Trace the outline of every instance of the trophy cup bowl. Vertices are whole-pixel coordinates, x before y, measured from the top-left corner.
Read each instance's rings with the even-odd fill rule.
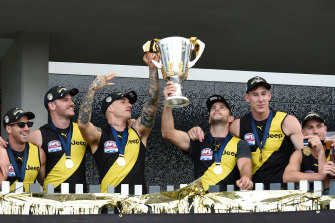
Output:
[[[189,99],[182,94],[181,89],[181,83],[187,79],[189,68],[195,65],[195,64],[202,54],[206,45],[195,37],[189,39],[181,37],[168,37],[157,41],[158,40],[153,40],[156,45],[156,50],[160,52],[161,60],[160,62],[152,61],[156,66],[156,67],[161,69],[162,74],[165,81],[172,81],[177,89],[175,93],[171,95],[163,102],[165,106],[173,108],[180,108],[186,106],[190,103]],[[194,60],[190,61],[191,59],[192,51],[196,52],[196,56]],[[143,46],[144,51],[147,46],[148,42]],[[149,41],[150,47],[154,44],[150,41]]]

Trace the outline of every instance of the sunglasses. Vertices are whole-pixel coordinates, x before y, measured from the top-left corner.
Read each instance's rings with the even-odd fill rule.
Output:
[[[17,124],[20,128],[24,128],[26,124],[30,129],[33,125],[33,122],[17,122],[19,123],[15,123],[9,124],[9,126],[13,126]]]

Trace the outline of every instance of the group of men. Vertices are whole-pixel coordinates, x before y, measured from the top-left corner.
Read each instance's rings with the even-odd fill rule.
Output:
[[[23,182],[25,191],[29,191],[27,187],[37,179],[43,186],[45,192],[48,184],[53,184],[56,192],[60,190],[61,183],[69,183],[71,192],[75,192],[75,184],[83,184],[86,192],[85,154],[88,149],[93,155],[99,169],[101,192],[107,192],[108,185],[113,185],[116,192],[120,192],[121,184],[129,184],[130,193],[134,193],[134,185],[141,185],[145,194],[144,164],[147,141],[154,124],[159,101],[160,89],[157,69],[151,61],[158,60],[158,54],[147,52],[142,58],[149,68],[148,100],[143,106],[141,116],[135,121],[131,121],[131,109],[137,98],[136,92],[114,92],[106,96],[101,103],[101,111],[107,119],[107,125],[101,129],[91,124],[92,108],[95,93],[101,88],[114,85],[111,81],[116,74],[100,75],[93,81],[81,103],[77,123],[70,120],[75,115],[72,97],[79,93],[78,89],[67,89],[61,86],[55,86],[45,94],[44,103],[49,115],[48,123],[37,130],[29,132],[33,122],[28,121],[36,117],[32,112],[26,112],[19,108],[12,109],[4,115],[3,123],[8,135],[8,141],[0,141],[0,181],[9,180],[13,191],[15,182]],[[325,120],[315,113],[308,114],[304,119],[301,126],[298,120],[294,116],[269,108],[269,102],[271,98],[270,86],[265,79],[255,76],[248,81],[245,99],[249,103],[251,112],[235,121],[230,105],[222,95],[213,95],[207,99],[206,104],[209,114],[210,129],[206,135],[199,127],[192,128],[188,133],[175,129],[172,109],[164,106],[162,116],[162,136],[182,150],[188,153],[194,162],[194,178],[200,178],[204,190],[208,190],[210,185],[220,185],[221,190],[225,190],[230,183],[243,190],[251,190],[255,183],[263,182],[267,188],[270,183],[297,182],[303,178],[310,181],[321,180],[328,181],[328,175],[335,175],[335,164],[329,160],[329,150],[325,150],[322,142],[326,129]],[[177,88],[168,81],[163,93],[165,98],[173,95]],[[303,139],[307,139],[312,152],[310,158],[301,152],[304,147]]]

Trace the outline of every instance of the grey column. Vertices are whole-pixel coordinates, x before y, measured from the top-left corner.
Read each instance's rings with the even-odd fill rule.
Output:
[[[6,111],[13,107],[21,107],[26,111],[31,111],[35,113],[34,126],[32,129],[38,129],[39,127],[47,122],[47,112],[43,104],[44,95],[48,88],[48,73],[49,51],[49,35],[45,33],[22,32],[9,48],[1,61],[1,78],[2,96],[1,119]],[[7,138],[7,134],[3,127],[2,123],[1,125],[2,130],[1,133],[4,138]]]

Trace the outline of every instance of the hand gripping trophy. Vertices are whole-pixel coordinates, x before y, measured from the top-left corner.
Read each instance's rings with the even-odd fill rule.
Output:
[[[163,102],[166,106],[174,108],[180,108],[188,105],[190,102],[188,98],[182,95],[181,88],[181,83],[187,79],[189,68],[195,65],[195,64],[202,54],[205,47],[205,44],[195,37],[188,39],[181,37],[169,37],[160,40],[156,39],[149,41],[143,45],[144,52],[156,52],[154,51],[160,52],[161,62],[152,61],[157,67],[161,69],[162,74],[165,81],[172,81],[177,88],[177,89],[174,95],[170,96]],[[191,59],[192,51],[196,52],[196,56],[194,60],[190,61]]]

